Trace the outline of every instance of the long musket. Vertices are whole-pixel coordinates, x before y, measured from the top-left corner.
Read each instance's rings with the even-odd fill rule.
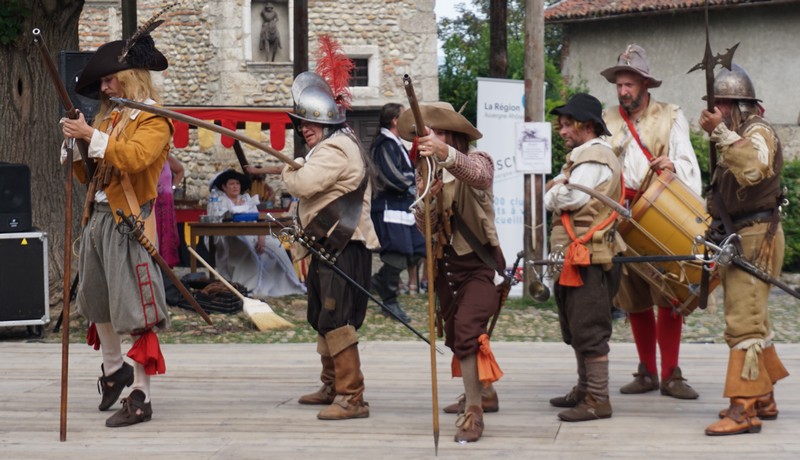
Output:
[[[216,132],[240,141],[266,152],[296,169],[300,169],[302,166],[291,158],[267,145],[241,134],[237,132],[209,122],[161,107],[154,106],[123,98],[113,97],[109,99],[114,103],[182,122]]]
[[[195,299],[165,261],[160,255],[157,250],[144,233],[140,225],[135,222],[132,217],[126,216],[121,209],[117,209],[116,214],[121,218],[123,223],[129,228],[135,238],[145,249],[152,258],[178,289],[184,298],[205,321],[209,325],[214,325],[208,315],[200,306]]]
[[[435,455],[438,455],[439,432],[438,393],[436,362],[436,356],[434,352],[435,334],[434,264],[435,256],[433,252],[432,243],[431,202],[429,193],[425,193],[423,200],[424,224],[426,252],[426,267],[429,282],[427,292],[429,312],[429,329],[431,349],[430,354],[433,421],[433,431],[435,446]],[[428,130],[424,122],[410,75],[405,74],[403,78],[404,85],[410,108],[414,117],[416,134],[420,136],[428,136]],[[421,173],[425,184],[429,183],[432,172],[428,161],[421,161]]]
[[[74,106],[51,57],[49,50],[44,42],[40,29],[34,28],[32,32],[34,38],[34,42],[39,50],[42,59],[57,91],[68,118],[73,119],[79,118],[79,113],[76,107]],[[82,139],[75,139],[67,143],[68,150],[72,147],[70,144],[74,143],[77,148],[83,162],[88,178],[93,177],[95,166],[95,162],[88,157],[88,143]],[[71,162],[71,151],[70,151],[68,157]]]
[[[406,322],[373,295],[369,290],[362,286],[335,264],[328,254],[324,254],[311,243],[308,237],[302,232],[293,227],[287,227],[270,213],[266,213],[267,218],[280,226],[283,230],[279,238],[282,242],[286,241],[299,243],[315,256],[328,266],[339,276],[349,284],[368,296],[368,298],[374,302],[385,312],[402,324],[409,330],[426,343],[430,343],[427,338],[418,331],[412,326]],[[436,351],[443,354],[442,350],[436,348]]]
[[[63,284],[64,291],[61,318],[63,326],[61,333],[62,351],[60,393],[60,423],[59,434],[61,443],[66,441],[67,425],[69,352],[69,318],[71,295],[70,273],[71,269],[72,214],[72,201],[73,149],[77,146],[87,172],[93,172],[93,165],[88,157],[88,146],[84,139],[68,139],[65,143],[67,151],[67,160],[65,164],[65,208]],[[35,43],[40,51],[40,55],[57,90],[68,117],[73,120],[79,117],[78,113],[71,101],[56,69],[39,29],[35,28],[32,32]]]

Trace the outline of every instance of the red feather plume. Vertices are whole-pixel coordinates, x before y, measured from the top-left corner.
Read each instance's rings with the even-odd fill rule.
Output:
[[[316,73],[323,77],[331,88],[335,99],[336,103],[345,109],[349,109],[351,105],[350,79],[352,70],[355,66],[352,60],[348,58],[338,43],[328,35],[324,34],[319,37],[319,46],[316,52]]]

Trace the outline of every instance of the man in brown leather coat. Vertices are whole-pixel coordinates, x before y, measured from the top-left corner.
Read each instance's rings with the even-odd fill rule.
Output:
[[[781,145],[774,129],[762,118],[763,110],[759,103],[751,79],[743,68],[734,64],[731,70],[723,69],[717,76],[714,83],[715,111],[702,110],[700,124],[716,145],[718,158],[708,199],[708,208],[713,220],[710,230],[711,237],[738,233],[743,258],[757,265],[774,278],[780,275],[784,253],[784,235],[780,222],[780,204],[783,199],[780,184],[783,161]],[[721,282],[724,289],[725,339],[730,348],[729,360],[723,396],[730,399],[730,407],[719,412],[720,420],[707,427],[705,433],[711,436],[761,432],[762,420],[777,419],[778,411],[773,392],[773,384],[788,375],[776,352],[767,307],[770,285],[734,266],[721,267]]]

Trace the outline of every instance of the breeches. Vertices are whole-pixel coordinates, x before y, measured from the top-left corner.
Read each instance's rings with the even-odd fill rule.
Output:
[[[724,290],[724,312],[726,324],[725,337],[727,344],[731,347],[747,339],[768,339],[771,334],[767,305],[770,285],[749,274],[735,266],[720,267],[721,282]],[[750,261],[755,261],[758,256],[768,223],[760,223],[743,228],[739,232],[744,258]],[[784,255],[784,233],[780,225],[774,238],[774,250],[771,262],[769,266],[771,276],[776,278],[780,276]]]
[[[444,319],[445,343],[454,353],[457,358],[461,359],[477,352],[479,348],[478,338],[487,332],[487,325],[489,320],[499,307],[501,288],[493,283],[495,271],[484,264],[476,254],[472,253],[461,256],[456,255],[452,248],[446,247],[444,257],[438,262],[438,272],[435,282],[435,288],[440,304],[441,312]]]
[[[364,321],[368,299],[368,295],[352,285],[336,272],[325,262],[319,260],[315,255],[309,265],[307,281],[308,302],[307,317],[308,322],[319,334],[324,335],[333,330],[348,325],[352,325],[358,330]],[[345,247],[337,259],[335,265],[362,287],[369,286],[371,270],[371,253],[361,241],[351,241]]]
[[[619,285],[621,268],[619,264],[615,264],[610,270],[606,271],[599,265],[593,265],[578,268],[584,285],[577,287],[568,287],[562,286],[556,282],[554,289],[558,309],[559,321],[564,342],[572,346],[581,357],[590,358],[609,354],[609,347],[608,343],[612,332],[612,318],[611,314],[612,302]]]

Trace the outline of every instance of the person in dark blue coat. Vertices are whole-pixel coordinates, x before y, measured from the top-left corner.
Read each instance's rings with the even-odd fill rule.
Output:
[[[383,266],[372,276],[371,284],[388,308],[404,321],[409,322],[410,318],[400,306],[397,299],[401,272],[411,266],[416,266],[418,262],[425,254],[425,241],[416,226],[414,217],[409,208],[416,198],[415,171],[407,151],[400,138],[397,129],[397,121],[404,108],[401,104],[389,103],[382,107],[380,115],[380,130],[371,147],[370,153],[378,171],[378,186],[372,201],[371,215],[381,246],[380,255]]]

